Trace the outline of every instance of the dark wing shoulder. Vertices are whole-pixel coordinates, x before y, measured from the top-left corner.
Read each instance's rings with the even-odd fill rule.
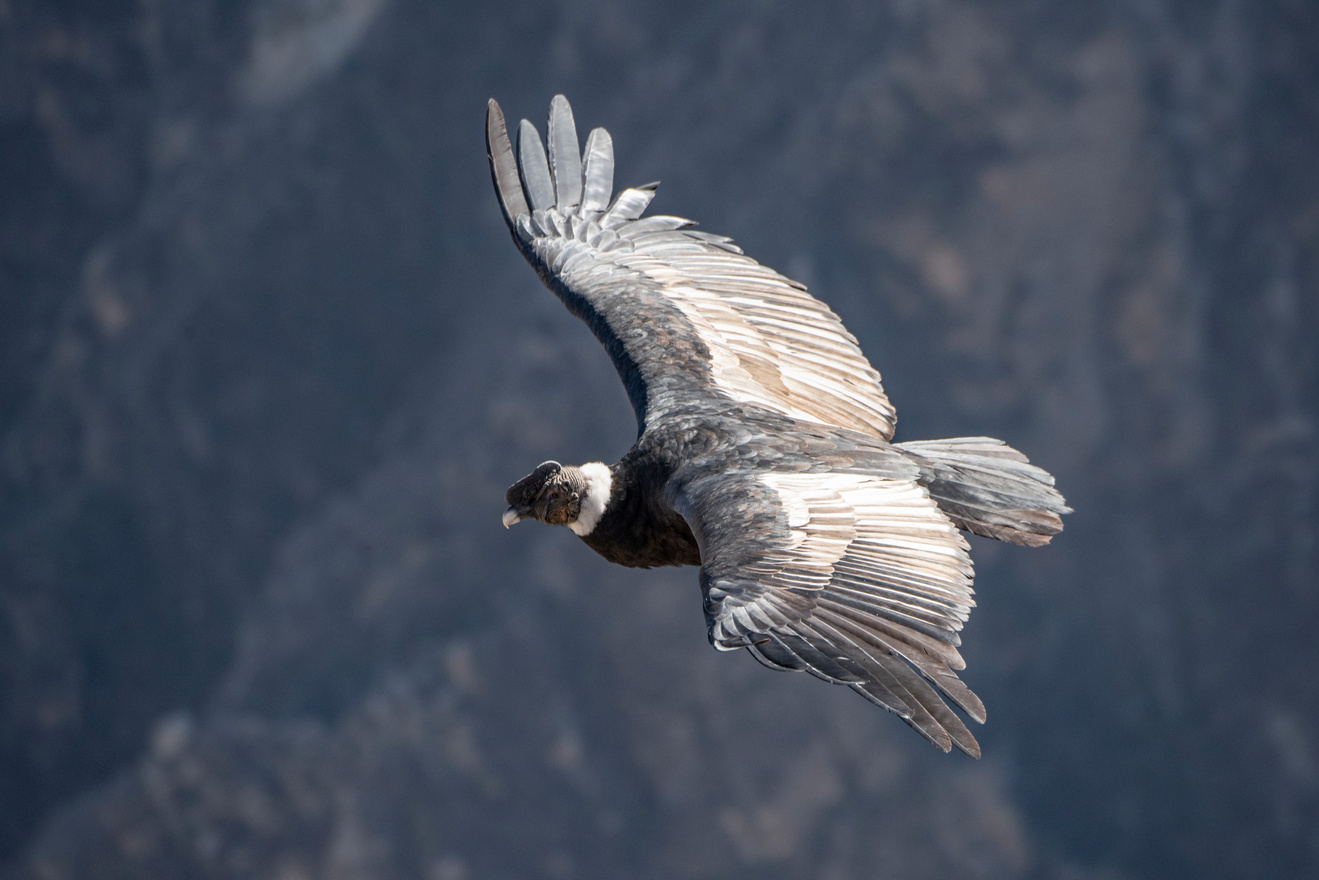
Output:
[[[649,420],[669,412],[706,408],[731,400],[807,421],[851,429],[887,440],[893,435],[894,414],[877,374],[836,315],[798,284],[745,256],[728,238],[697,231],[691,221],[664,215],[641,216],[654,194],[655,185],[623,189],[612,197],[613,153],[611,137],[602,129],[593,130],[581,155],[570,105],[561,95],[552,100],[545,145],[530,122],[520,123],[516,145],[510,140],[500,107],[491,99],[487,119],[487,148],[502,210],[519,248],[549,287],[589,326],[608,350],[624,382],[643,430]]]
[[[742,647],[773,668],[805,670],[825,680],[846,685],[896,714],[945,752],[954,746],[978,758],[979,746],[958,716],[943,702],[940,692],[977,721],[984,722],[984,706],[956,675],[965,665],[957,649],[959,634],[972,606],[972,563],[966,542],[916,480],[914,470],[895,455],[892,467],[790,472],[767,469],[715,471],[681,485],[674,503],[696,535],[703,562],[700,578],[711,642],[723,651]]]

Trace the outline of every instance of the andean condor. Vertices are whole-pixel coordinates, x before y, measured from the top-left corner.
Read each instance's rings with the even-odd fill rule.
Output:
[[[877,374],[835,314],[797,283],[750,259],[726,237],[696,231],[693,222],[673,216],[642,216],[656,189],[654,184],[613,192],[613,141],[603,128],[592,130],[581,153],[569,101],[557,95],[550,106],[545,149],[535,127],[523,119],[513,146],[497,102],[488,102],[487,149],[500,206],[519,249],[551,290],[590,327],[614,361],[637,416],[639,439],[616,465],[544,463],[507,490],[506,527],[526,518],[568,527],[609,561],[628,566],[698,565],[709,639],[719,651],[743,648],[773,669],[801,670],[850,688],[896,714],[938,747],[980,756],[978,743],[939,692],[980,723],[986,718],[983,704],[960,679],[959,633],[972,605],[972,561],[959,529],[1019,544],[1041,546],[1062,529],[1060,515],[1069,512],[1050,475],[1000,440],[978,437],[892,444],[895,416]]]

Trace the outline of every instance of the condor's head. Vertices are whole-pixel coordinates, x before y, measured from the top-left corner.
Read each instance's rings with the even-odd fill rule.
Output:
[[[602,516],[609,500],[612,477],[609,467],[598,462],[565,467],[554,461],[547,461],[538,466],[534,471],[511,486],[506,493],[507,508],[502,521],[506,528],[527,518],[549,524],[567,526],[580,536],[589,534]]]

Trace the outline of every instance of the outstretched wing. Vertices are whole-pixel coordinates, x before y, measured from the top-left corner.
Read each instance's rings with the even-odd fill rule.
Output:
[[[745,647],[767,666],[806,671],[827,681],[844,684],[897,715],[945,752],[954,745],[976,758],[981,754],[976,740],[940,696],[940,691],[979,723],[985,720],[983,704],[955,675],[965,664],[957,650],[960,630],[974,604],[971,587],[973,572],[966,541],[912,475],[894,467],[885,475],[839,470],[813,473],[748,470],[712,474],[683,485],[675,504],[697,537],[703,563],[700,578],[711,642],[722,651]]]
[[[727,238],[693,230],[691,220],[661,215],[642,217],[657,184],[622,190],[612,197],[613,151],[609,133],[593,129],[581,155],[570,105],[562,95],[553,98],[547,130],[548,153],[534,127],[523,119],[514,148],[497,102],[489,101],[486,146],[502,209],[518,246],[547,285],[591,328],[613,359],[636,412],[640,431],[667,413],[725,410],[732,403],[759,407],[802,420],[851,429],[887,440],[893,435],[894,415],[879,378],[837,316],[798,284],[748,258]]]

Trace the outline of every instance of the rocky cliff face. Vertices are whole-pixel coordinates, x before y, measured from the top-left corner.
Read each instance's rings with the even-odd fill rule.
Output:
[[[1319,866],[1319,692],[1311,631],[1319,606],[1316,403],[1319,399],[1319,14],[1308,3],[855,3],[819,8],[515,3],[464,12],[414,0],[252,0],[242,3],[67,3],[0,5],[0,631],[0,873],[7,877],[754,877],[1297,877]],[[983,433],[1004,437],[1054,473],[1077,512],[1053,547],[1031,552],[975,540],[980,605],[966,633],[967,679],[990,706],[981,764],[935,753],[896,722],[844,691],[707,648],[693,570],[637,572],[606,566],[567,532],[499,528],[503,487],[543,458],[614,460],[630,443],[633,417],[603,352],[534,278],[510,245],[489,186],[481,133],[485,98],[539,121],[555,91],[571,96],[582,127],[609,126],[625,184],[664,178],[656,208],[694,218],[809,286],[841,314],[885,378],[904,439]]]

